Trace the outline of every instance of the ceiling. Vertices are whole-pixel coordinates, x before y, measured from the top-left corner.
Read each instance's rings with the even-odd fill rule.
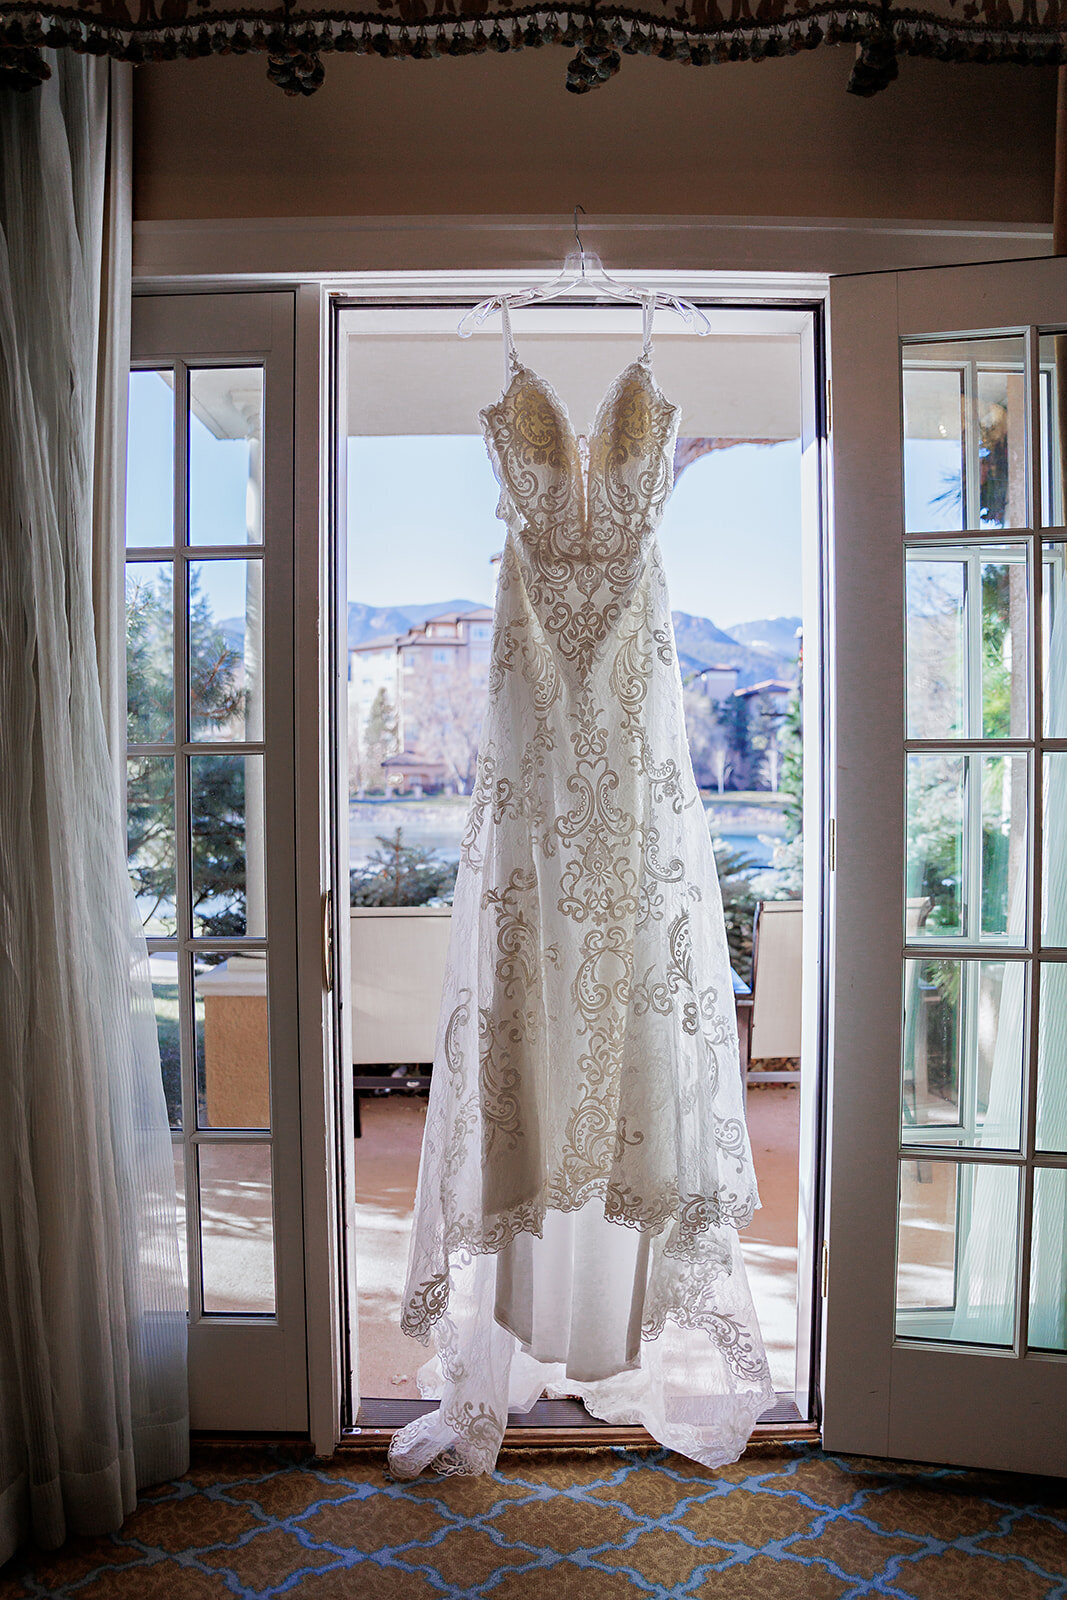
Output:
[[[350,437],[478,433],[478,412],[498,396],[504,380],[503,350],[498,317],[472,337],[461,341],[455,331],[463,310],[417,309],[400,312],[346,312],[347,428]],[[798,331],[756,332],[766,317],[746,312],[716,312],[712,334],[697,338],[678,318],[660,312],[655,330],[654,374],[665,394],[682,408],[681,436],[773,440],[798,438],[801,424],[801,337]],[[556,307],[516,313],[515,336],[522,360],[551,382],[564,401],[579,432],[587,428],[611,380],[640,352],[640,312],[625,310],[578,310]]]

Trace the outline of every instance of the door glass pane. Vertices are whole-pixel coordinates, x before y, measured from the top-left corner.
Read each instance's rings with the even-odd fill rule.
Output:
[[[272,1169],[270,1145],[263,1143],[213,1142],[197,1146],[199,1183],[203,1301],[204,1313],[272,1315],[276,1309],[275,1290]]]
[[[1067,965],[1049,962],[1042,964],[1040,977],[1036,1143],[1039,1150],[1046,1151],[1067,1152]]]
[[[903,348],[905,530],[909,533],[1027,527],[1026,473],[1025,343],[1019,336],[906,343]]]
[[[242,954],[199,954],[194,959],[194,990],[198,1115],[199,1126],[206,1128],[269,1128],[270,1104],[266,952]]]
[[[1025,366],[1025,342],[1020,338],[984,342],[999,346],[988,366],[983,355],[977,357],[977,392],[973,410],[968,409],[968,431],[977,424],[979,465],[978,524],[983,527],[1016,528],[1028,526],[1026,487],[1027,468]]]
[[[1023,754],[1007,756],[939,753],[914,753],[908,756],[908,805],[906,935],[909,943],[965,937],[976,941],[1020,944],[1025,938],[1027,909],[1026,878],[1028,843],[1028,758]]]
[[[908,738],[939,739],[966,735],[965,674],[965,618],[966,562],[957,555],[935,556],[914,547],[906,552],[906,594]]]
[[[1042,628],[1044,651],[1044,716],[1046,737],[1067,738],[1067,544],[1047,542],[1043,547],[1043,583]]]
[[[962,490],[964,478],[963,408],[963,376],[961,366],[950,363],[938,368],[932,354],[928,365],[909,364],[907,346],[903,376],[905,529],[909,532],[961,531],[965,526]]]
[[[974,720],[973,736],[988,738],[1023,738],[1029,734],[1028,652],[1027,643],[1029,606],[1026,551],[1018,546],[1005,545],[1000,548],[985,546],[975,551],[980,587],[980,649],[981,707]]]
[[[126,496],[126,543],[128,547],[160,547],[174,544],[174,381],[172,371],[135,371],[130,373],[129,392]]]
[[[177,1209],[178,1246],[182,1281],[188,1297],[188,1246],[186,1200],[185,1147],[181,1140],[173,1142],[173,1159]]]
[[[1067,334],[1050,332],[1040,335],[1042,450],[1042,524],[1046,527],[1061,527],[1065,525],[1064,485],[1067,478],[1067,355]]]
[[[173,937],[177,932],[174,779],[174,762],[171,756],[142,755],[129,758],[127,765],[127,834],[128,864],[139,914],[147,937]]]
[[[1029,1344],[1031,1348],[1067,1351],[1067,1169],[1038,1168],[1034,1175],[1033,1222],[1030,1287]]]
[[[194,936],[218,938],[265,935],[265,886],[263,756],[197,755],[189,759],[192,860],[192,919]]]
[[[173,653],[173,564],[132,561],[126,565],[126,643],[127,737],[129,744],[168,743],[174,738]]]
[[[1019,1149],[1021,1097],[1025,1068],[1025,1024],[1029,963],[935,958],[905,961],[902,1142],[1010,1149]]]
[[[1013,1340],[1018,1220],[1018,1171],[1015,1167],[912,1159],[901,1160],[898,1235],[896,1337],[1006,1346]]]
[[[189,564],[190,736],[195,741],[221,740],[231,741],[258,740],[263,737],[262,696],[262,560],[199,561]]]
[[[907,759],[906,935],[909,940],[936,939],[961,936],[964,931],[964,900],[963,861],[965,757],[957,754],[912,754]]]
[[[908,737],[916,739],[1025,737],[1029,731],[1027,651],[1028,617],[1027,550],[1022,546],[979,544],[935,549],[923,544],[906,551],[907,595],[907,675]]]
[[[195,545],[240,545],[262,543],[262,439],[263,371],[259,367],[197,369],[189,373],[189,543]]]
[[[171,1129],[178,1130],[182,1128],[182,1107],[179,980],[178,955],[172,951],[153,951],[149,958],[162,1075]]]
[[[1046,946],[1067,947],[1067,752],[1053,752],[1045,755],[1043,764],[1042,939]]]
[[[972,772],[980,772],[981,800],[981,938],[1016,943],[1024,942],[1026,925],[1026,879],[1028,823],[1028,758],[1022,755],[969,757]]]

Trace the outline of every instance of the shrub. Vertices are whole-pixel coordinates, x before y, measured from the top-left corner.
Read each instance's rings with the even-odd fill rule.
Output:
[[[456,882],[457,865],[438,859],[435,851],[403,844],[402,829],[398,827],[393,837],[377,836],[379,847],[365,864],[350,870],[351,906],[422,906],[434,901],[449,903]]]

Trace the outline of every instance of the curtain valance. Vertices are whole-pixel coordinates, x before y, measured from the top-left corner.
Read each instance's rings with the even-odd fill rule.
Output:
[[[259,51],[268,55],[268,76],[288,94],[311,94],[324,81],[324,57],[333,52],[425,59],[561,45],[573,52],[566,69],[566,88],[583,94],[617,73],[626,54],[649,54],[676,63],[699,66],[793,55],[826,44],[854,44],[857,58],[847,87],[855,94],[873,95],[896,77],[899,54],[962,62],[1059,65],[1067,61],[1067,0],[929,0],[920,7],[875,0],[839,4],[808,0],[650,0],[642,7],[593,4],[570,7],[515,5],[492,0],[378,0],[373,12],[339,0],[325,6],[288,0],[236,7],[224,0],[82,0],[44,7],[29,0],[0,0],[0,79],[29,89],[49,74],[43,50],[60,47],[137,62]]]

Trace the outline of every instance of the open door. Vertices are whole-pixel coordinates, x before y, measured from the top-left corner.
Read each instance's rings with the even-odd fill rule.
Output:
[[[827,1294],[824,1361],[824,1440],[829,1449],[1042,1473],[1067,1472],[1067,721],[1067,526],[1063,492],[1067,408],[1067,260],[1054,259],[837,278],[831,292],[836,618],[836,897]]]
[[[304,1433],[308,1425],[297,1020],[294,701],[293,294],[279,293],[141,295],[133,303],[126,539],[129,866],[148,944],[178,1189],[185,1211],[191,1420],[194,1429]]]

